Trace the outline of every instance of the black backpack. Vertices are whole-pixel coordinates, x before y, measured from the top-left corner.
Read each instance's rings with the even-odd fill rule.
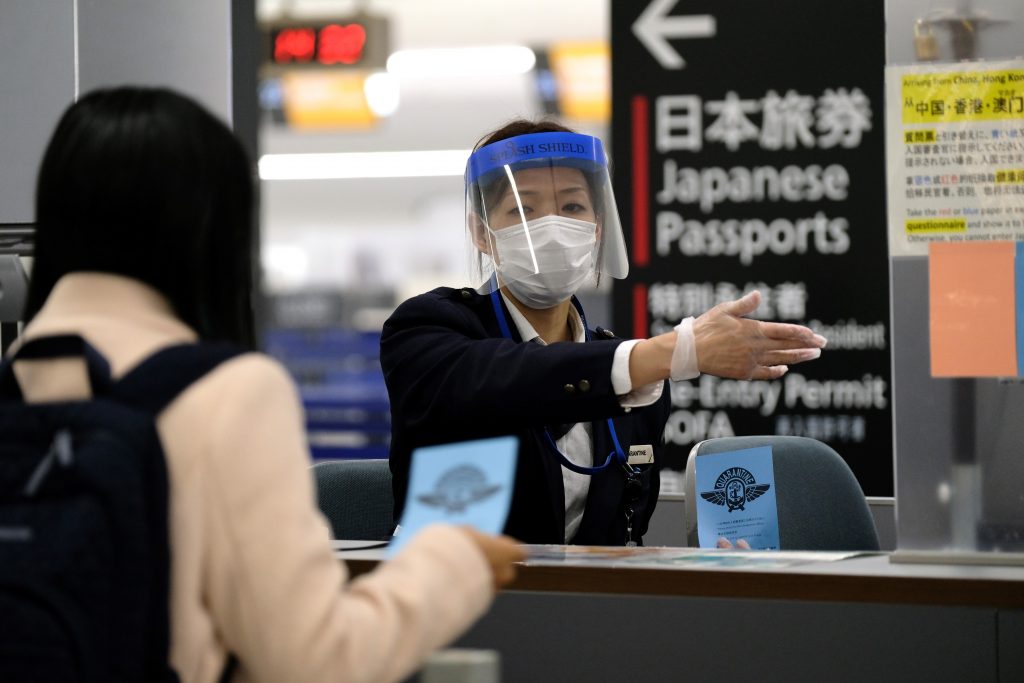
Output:
[[[154,419],[182,390],[240,350],[225,345],[185,344],[160,350],[116,382],[111,381],[108,363],[80,337],[68,334],[31,340],[0,366],[0,679],[3,683],[158,682],[178,681],[168,662],[169,610],[168,484],[166,466]],[[85,357],[93,394],[89,400],[25,404],[12,369],[13,361]]]

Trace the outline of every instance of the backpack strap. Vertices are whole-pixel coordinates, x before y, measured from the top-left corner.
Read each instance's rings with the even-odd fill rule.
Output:
[[[23,401],[22,392],[13,370],[14,363],[23,360],[40,360],[77,357],[84,358],[93,396],[105,396],[135,405],[156,415],[188,386],[225,361],[243,353],[244,349],[224,343],[188,343],[171,346],[160,350],[144,360],[116,383],[111,380],[109,362],[80,335],[67,334],[35,338],[28,341],[0,365],[0,399]]]
[[[230,683],[232,680],[238,665],[238,659],[234,654],[229,653],[220,677],[219,676],[218,683]]]
[[[158,351],[143,361],[114,384],[108,395],[116,400],[124,401],[157,415],[187,387],[227,360],[245,353],[244,349],[225,343],[200,342],[171,346]]]
[[[244,349],[224,343],[201,342],[176,345],[160,350],[143,361],[118,381],[111,392],[113,399],[130,402],[156,416],[186,388],[222,363],[243,353]],[[238,659],[233,653],[229,652],[217,683],[230,683],[238,666]]]
[[[160,350],[145,359],[115,383],[108,394],[114,400],[129,403],[156,416],[186,388],[224,362],[244,353],[244,349],[224,343],[199,342],[175,345]],[[234,653],[229,653],[217,683],[230,683],[238,663]]]
[[[90,384],[93,394],[105,393],[112,386],[109,362],[79,335],[65,334],[35,338],[24,343],[15,354],[0,364],[0,398],[19,401],[24,398],[13,369],[14,362],[25,360],[42,360],[75,357],[83,358],[86,364]]]

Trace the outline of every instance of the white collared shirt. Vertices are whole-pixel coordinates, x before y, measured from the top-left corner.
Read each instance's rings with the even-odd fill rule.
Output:
[[[616,349],[611,372],[611,383],[622,407],[628,410],[653,404],[661,397],[664,385],[662,381],[653,382],[633,389],[629,373],[629,357],[633,348],[640,340],[628,340],[621,343]],[[590,476],[574,472],[563,466],[562,473],[565,507],[565,542],[570,542],[578,531],[583,515],[589,490]],[[592,428],[589,422],[576,423],[562,438],[555,441],[558,448],[572,463],[585,467],[594,467]],[[680,329],[679,340],[673,355],[673,379],[687,379],[696,376],[696,355],[693,349],[692,319],[687,319],[692,324],[689,329]],[[502,297],[523,342],[532,342],[547,345],[529,322],[503,292]],[[579,314],[574,306],[569,306],[569,323],[574,342],[586,342],[586,332]],[[677,368],[676,355],[683,359]]]

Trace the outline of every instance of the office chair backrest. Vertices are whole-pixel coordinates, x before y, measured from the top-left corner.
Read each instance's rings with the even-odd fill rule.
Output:
[[[390,470],[386,459],[340,460],[319,462],[313,466],[316,484],[319,507],[331,524],[335,538],[347,540],[388,540],[394,528],[393,516],[393,501]]]
[[[836,452],[826,444],[810,437],[767,436],[725,437],[702,441],[692,448],[687,461],[685,477],[685,499],[688,545],[698,546],[697,531],[695,476],[696,459],[703,455],[766,446],[772,449],[778,516],[780,549],[785,550],[879,550],[879,542],[874,522],[863,493],[850,468]]]

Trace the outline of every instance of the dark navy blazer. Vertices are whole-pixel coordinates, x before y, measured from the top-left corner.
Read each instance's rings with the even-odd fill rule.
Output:
[[[400,517],[405,500],[412,452],[416,447],[512,434],[520,439],[515,488],[505,533],[529,544],[563,543],[564,537],[564,494],[560,462],[545,441],[544,425],[592,421],[594,464],[600,464],[613,449],[606,418],[613,418],[619,441],[626,451],[632,445],[652,445],[656,464],[643,468],[641,497],[634,505],[633,539],[645,534],[658,497],[660,456],[669,407],[668,387],[656,403],[626,412],[620,405],[610,382],[614,351],[622,340],[599,328],[589,343],[522,344],[514,324],[509,325],[515,340],[502,339],[490,298],[471,289],[439,288],[404,302],[384,325],[381,340],[381,362],[390,399],[392,418],[391,466],[396,520]],[[583,518],[573,543],[621,546],[626,540],[625,472],[614,460],[612,465],[592,477]]]

